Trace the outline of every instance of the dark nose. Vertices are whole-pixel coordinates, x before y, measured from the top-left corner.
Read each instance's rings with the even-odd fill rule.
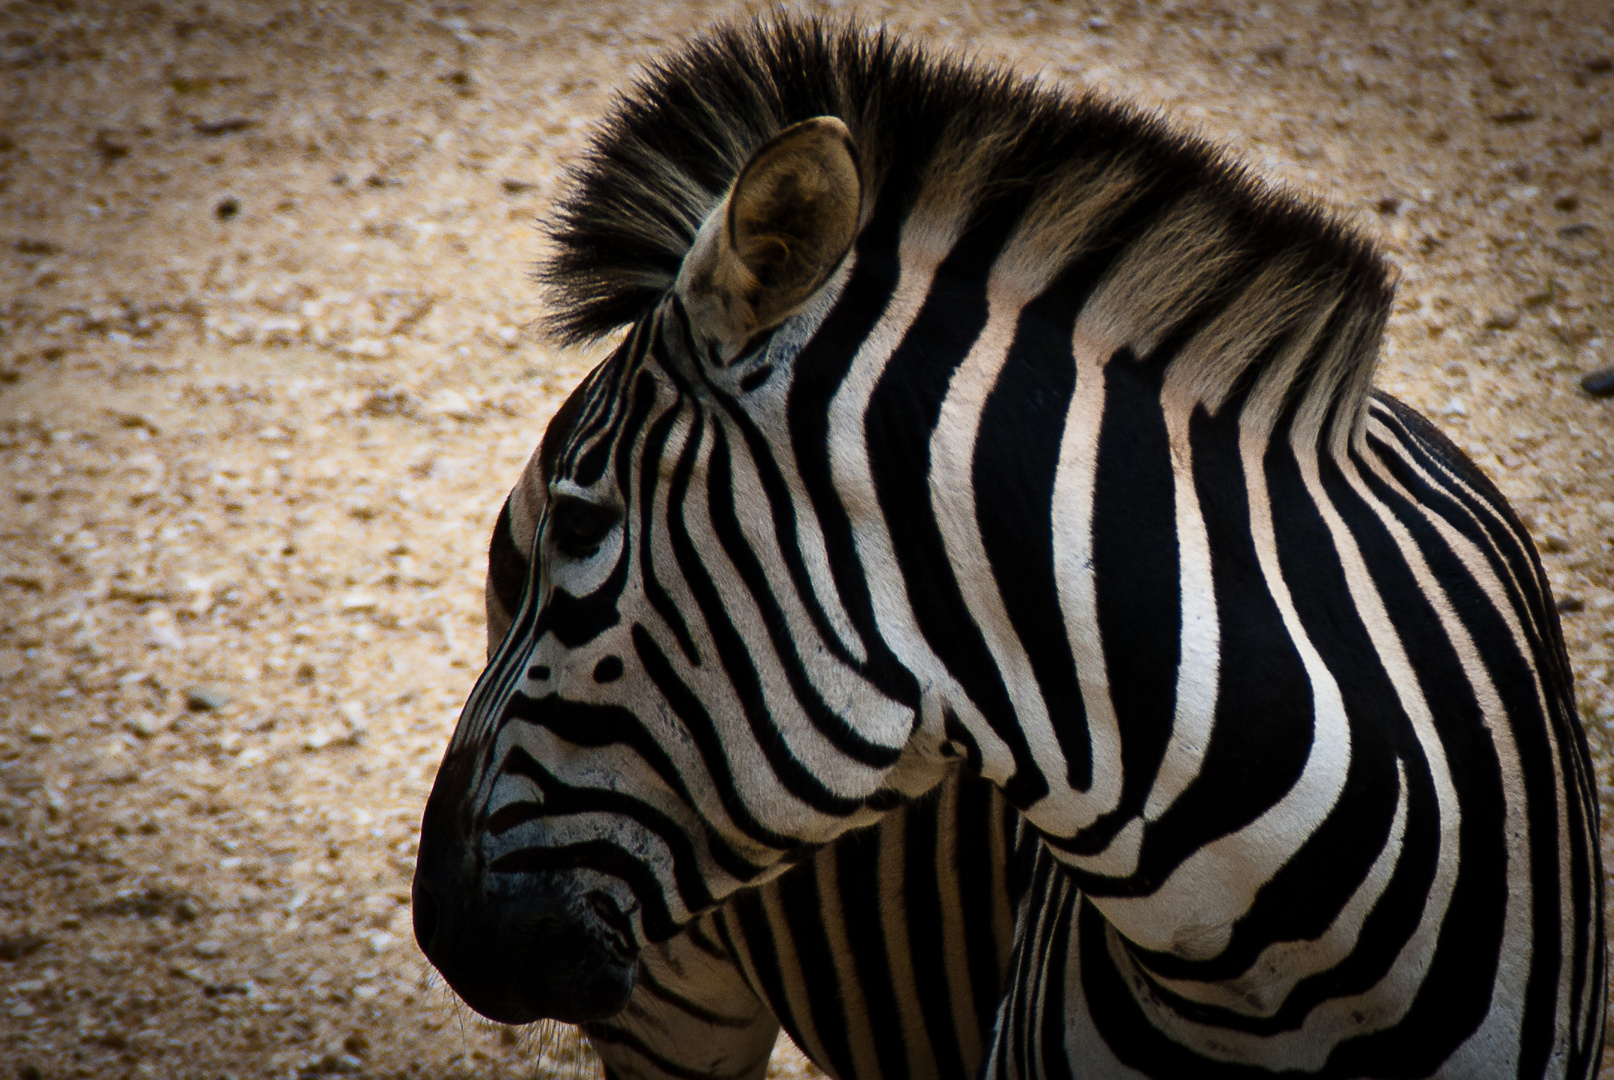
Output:
[[[445,761],[424,817],[413,887],[413,924],[418,946],[454,990],[474,1011],[502,1023],[521,1024],[547,1018],[573,1023],[610,1017],[625,1007],[637,974],[636,950],[617,922],[616,907],[600,894],[585,891],[572,870],[494,873],[479,855],[479,834],[464,825],[475,816],[462,813],[443,783],[453,771]]]

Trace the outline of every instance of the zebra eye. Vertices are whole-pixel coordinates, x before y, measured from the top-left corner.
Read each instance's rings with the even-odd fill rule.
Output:
[[[574,496],[560,495],[555,498],[550,509],[549,534],[558,550],[569,557],[583,559],[593,556],[618,519],[618,513],[614,508],[594,503]]]

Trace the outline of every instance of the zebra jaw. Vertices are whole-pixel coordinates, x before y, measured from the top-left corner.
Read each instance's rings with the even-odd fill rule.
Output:
[[[822,116],[794,124],[753,153],[722,204],[707,219],[685,259],[673,291],[683,300],[692,327],[713,359],[721,366],[733,361],[757,335],[779,324],[802,307],[835,271],[850,249],[859,225],[862,190],[857,157],[848,128],[837,117]]]

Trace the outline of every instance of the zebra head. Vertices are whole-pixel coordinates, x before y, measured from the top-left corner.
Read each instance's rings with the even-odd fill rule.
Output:
[[[696,915],[939,778],[935,755],[905,753],[921,714],[910,682],[864,642],[841,606],[811,500],[788,452],[788,395],[796,356],[810,343],[843,284],[864,201],[857,157],[844,123],[823,116],[788,128],[754,153],[689,250],[674,285],[559,410],[529,471],[525,514],[535,525],[520,604],[465,708],[426,807],[414,887],[416,936],[428,957],[473,1009],[510,1023],[549,1017],[575,1022],[614,1014],[631,994],[639,945],[668,938]]]

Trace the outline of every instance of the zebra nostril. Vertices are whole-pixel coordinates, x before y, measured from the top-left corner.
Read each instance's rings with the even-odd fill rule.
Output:
[[[539,664],[529,668],[528,674],[528,678],[533,681],[543,681],[549,679],[551,674],[551,670],[548,665]]]
[[[620,958],[631,961],[636,951],[632,943],[633,929],[631,920],[620,908],[609,894],[594,889],[585,896],[585,902],[607,931],[611,949]]]
[[[414,930],[417,942],[423,954],[430,958],[432,945],[438,921],[438,906],[428,887],[417,880],[413,893],[412,912]]]
[[[614,682],[622,676],[624,670],[623,661],[618,657],[613,655],[602,658],[597,664],[593,673],[594,680],[600,684]]]

